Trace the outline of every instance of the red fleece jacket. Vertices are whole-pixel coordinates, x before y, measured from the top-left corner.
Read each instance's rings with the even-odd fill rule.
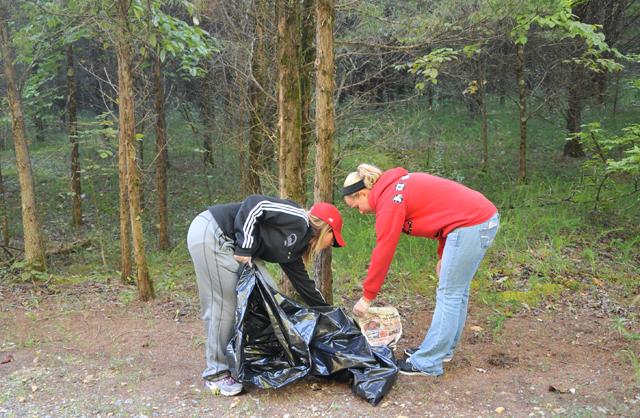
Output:
[[[403,168],[398,167],[384,172],[374,185],[369,196],[369,202],[376,215],[376,245],[372,252],[368,273],[363,284],[363,294],[366,299],[374,300],[380,289],[386,276],[402,232],[411,235],[439,240],[438,257],[441,258],[447,235],[456,228],[476,225],[484,222],[497,212],[496,207],[480,193],[456,182],[425,173],[409,173]]]

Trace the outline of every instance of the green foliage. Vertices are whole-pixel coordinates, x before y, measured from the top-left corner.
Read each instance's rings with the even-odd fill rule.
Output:
[[[179,71],[191,77],[202,76],[205,71],[198,65],[201,61],[206,59],[214,52],[218,50],[215,40],[208,33],[198,26],[199,20],[194,16],[192,25],[162,11],[163,1],[156,0],[150,3],[142,0],[135,0],[132,7],[134,16],[139,26],[143,28],[146,33],[148,46],[159,54],[160,60],[164,62],[169,57],[180,61]],[[193,13],[196,9],[188,2],[184,2],[183,6]]]
[[[583,171],[586,187],[582,197],[594,198],[597,204],[603,198],[603,194],[607,194],[610,200],[628,193],[627,181],[619,181],[629,177],[635,181],[636,186],[633,192],[637,192],[637,183],[640,179],[640,124],[632,124],[623,128],[620,135],[611,134],[602,128],[599,122],[593,122],[584,126],[582,131],[574,135],[582,144],[589,157],[583,164]]]
[[[437,78],[441,67],[446,63],[448,63],[456,59],[461,53],[451,48],[440,48],[432,51],[428,54],[408,64],[400,65],[396,66],[396,69],[407,69],[412,74],[420,75],[425,79],[433,84],[437,84]],[[415,87],[419,90],[423,90],[426,85],[422,82],[418,82]]]
[[[41,271],[42,269],[38,267],[33,265],[29,262],[25,260],[18,260],[13,263],[8,273],[11,274],[16,282],[38,282],[42,283],[46,282],[51,279],[51,276],[47,273]]]
[[[627,328],[627,322],[624,318],[618,317],[613,319],[612,323],[615,330],[617,332],[627,340],[630,341],[635,341],[640,340],[640,334],[636,332],[630,331]]]

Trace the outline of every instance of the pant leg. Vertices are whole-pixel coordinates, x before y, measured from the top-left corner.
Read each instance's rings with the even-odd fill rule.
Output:
[[[229,368],[225,354],[225,349],[231,338],[235,319],[235,310],[237,301],[236,286],[240,269],[239,263],[233,258],[234,244],[229,238],[225,237],[211,213],[207,210],[198,215],[192,223],[188,231],[187,244],[194,266],[197,281],[202,317],[206,338],[205,353],[206,367],[202,374],[203,378],[213,378],[228,372]]]
[[[497,229],[497,218],[493,218],[482,224],[470,227],[456,229],[448,235],[445,245],[443,254],[438,288],[436,294],[436,305],[431,325],[418,351],[411,356],[411,363],[419,369],[434,375],[439,375],[443,373],[442,360],[446,357],[451,355],[459,339],[466,320],[470,283],[490,243],[485,238],[489,235],[492,241]],[[487,227],[492,222],[496,224],[488,233]]]
[[[479,226],[480,241],[480,245],[484,251],[484,252],[475,269],[474,276],[478,268],[481,261],[489,247],[492,245],[499,226],[499,214],[495,214],[494,216],[484,223]],[[461,305],[460,314],[457,331],[452,344],[445,357],[452,357],[454,351],[458,344],[462,334],[465,324],[468,311],[468,302],[470,291],[470,282],[463,296],[463,304]]]

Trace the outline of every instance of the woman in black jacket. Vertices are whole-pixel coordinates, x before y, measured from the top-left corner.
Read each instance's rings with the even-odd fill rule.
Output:
[[[341,234],[343,221],[337,207],[323,202],[317,203],[307,212],[293,201],[262,195],[251,195],[241,202],[214,206],[196,216],[189,229],[187,243],[193,261],[197,279],[199,295],[206,335],[206,360],[207,366],[202,374],[206,389],[229,397],[242,392],[242,384],[231,377],[225,354],[225,349],[232,336],[236,303],[236,286],[242,264],[252,264],[255,259],[279,263],[295,289],[310,306],[328,305],[306,271],[304,263],[329,246],[343,247],[345,244]]]

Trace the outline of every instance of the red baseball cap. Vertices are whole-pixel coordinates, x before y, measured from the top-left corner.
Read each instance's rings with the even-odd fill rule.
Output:
[[[342,236],[341,232],[343,224],[343,219],[338,209],[334,205],[324,202],[318,202],[311,207],[310,212],[312,214],[319,218],[328,224],[332,229],[334,237],[334,247],[343,247],[346,245]]]

